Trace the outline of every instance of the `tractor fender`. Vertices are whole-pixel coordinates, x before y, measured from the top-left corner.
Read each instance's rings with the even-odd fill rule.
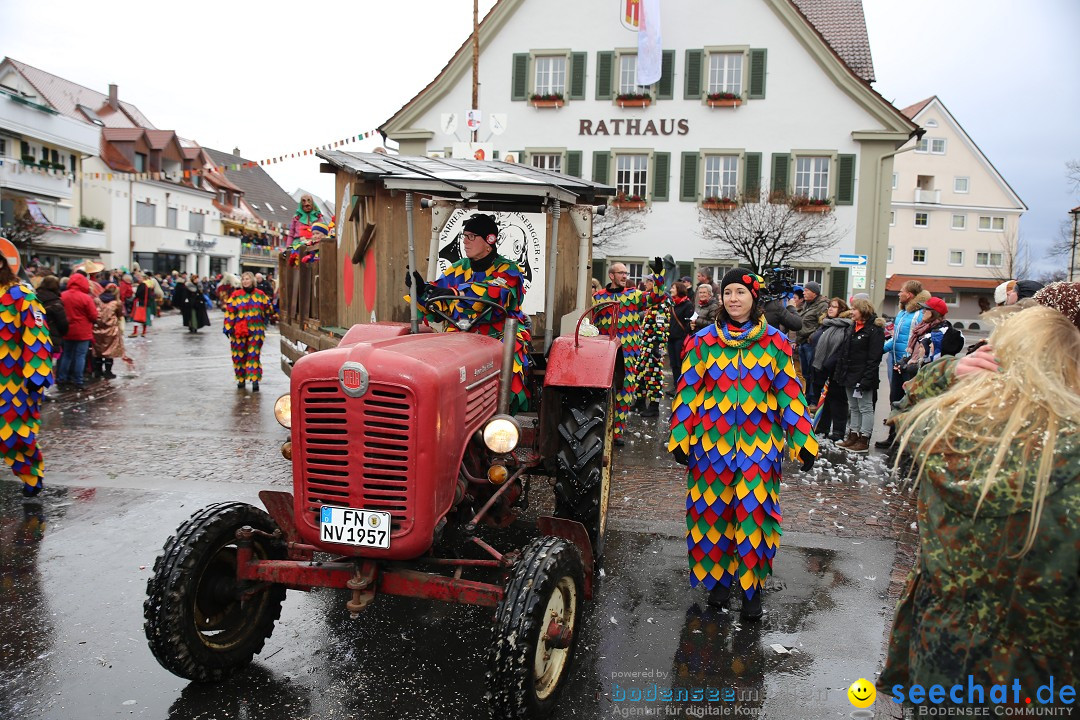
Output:
[[[617,340],[609,336],[581,337],[567,336],[560,336],[554,340],[549,352],[544,379],[544,387],[608,388],[621,383],[623,364],[621,345]]]
[[[338,347],[346,347],[363,342],[374,342],[394,337],[399,337],[410,333],[410,324],[384,321],[372,323],[358,323],[352,326],[341,339]],[[428,326],[422,324],[418,330],[422,333],[429,333],[434,331]]]

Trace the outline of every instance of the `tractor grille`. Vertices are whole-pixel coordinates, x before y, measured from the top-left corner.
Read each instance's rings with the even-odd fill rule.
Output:
[[[497,403],[498,395],[498,374],[479,385],[468,390],[466,401],[466,408],[465,427],[472,427],[474,423],[488,412]]]
[[[390,512],[392,519],[392,537],[408,532],[413,524],[410,492],[414,450],[414,404],[412,395],[407,389],[372,383],[363,398],[348,398],[335,381],[306,385],[301,392],[299,420],[303,446],[301,492],[306,502],[305,520],[311,527],[319,528],[319,508],[325,504]]]

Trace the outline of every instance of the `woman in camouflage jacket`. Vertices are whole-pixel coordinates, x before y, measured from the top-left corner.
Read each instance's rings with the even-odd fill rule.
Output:
[[[1013,703],[1013,682],[1021,683],[1020,704],[1053,678],[1055,688],[1076,684],[1080,628],[1080,430],[1080,333],[1062,314],[1047,308],[1033,308],[1008,316],[990,337],[1002,371],[966,375],[941,392],[955,362],[943,361],[928,366],[908,386],[905,414],[899,416],[901,447],[912,446],[917,470],[920,553],[896,612],[886,665],[877,686],[896,700],[914,685],[963,686],[962,702],[969,702],[968,682],[984,687],[985,698],[974,695],[979,704],[991,704],[991,686],[1008,685],[1008,703]]]

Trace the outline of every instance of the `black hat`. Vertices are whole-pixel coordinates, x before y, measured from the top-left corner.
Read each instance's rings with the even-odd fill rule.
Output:
[[[494,216],[478,213],[471,216],[464,224],[463,231],[472,233],[485,239],[488,244],[493,246],[497,243],[498,237],[498,226]]]
[[[725,274],[720,285],[721,294],[728,285],[737,283],[746,287],[756,301],[760,294],[764,281],[763,279],[752,271],[744,268],[736,267]]]

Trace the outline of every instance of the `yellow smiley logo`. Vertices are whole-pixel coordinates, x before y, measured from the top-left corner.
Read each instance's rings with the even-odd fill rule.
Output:
[[[858,708],[867,708],[874,704],[876,697],[876,691],[874,685],[867,681],[866,679],[860,678],[849,687],[847,695],[852,705]]]

